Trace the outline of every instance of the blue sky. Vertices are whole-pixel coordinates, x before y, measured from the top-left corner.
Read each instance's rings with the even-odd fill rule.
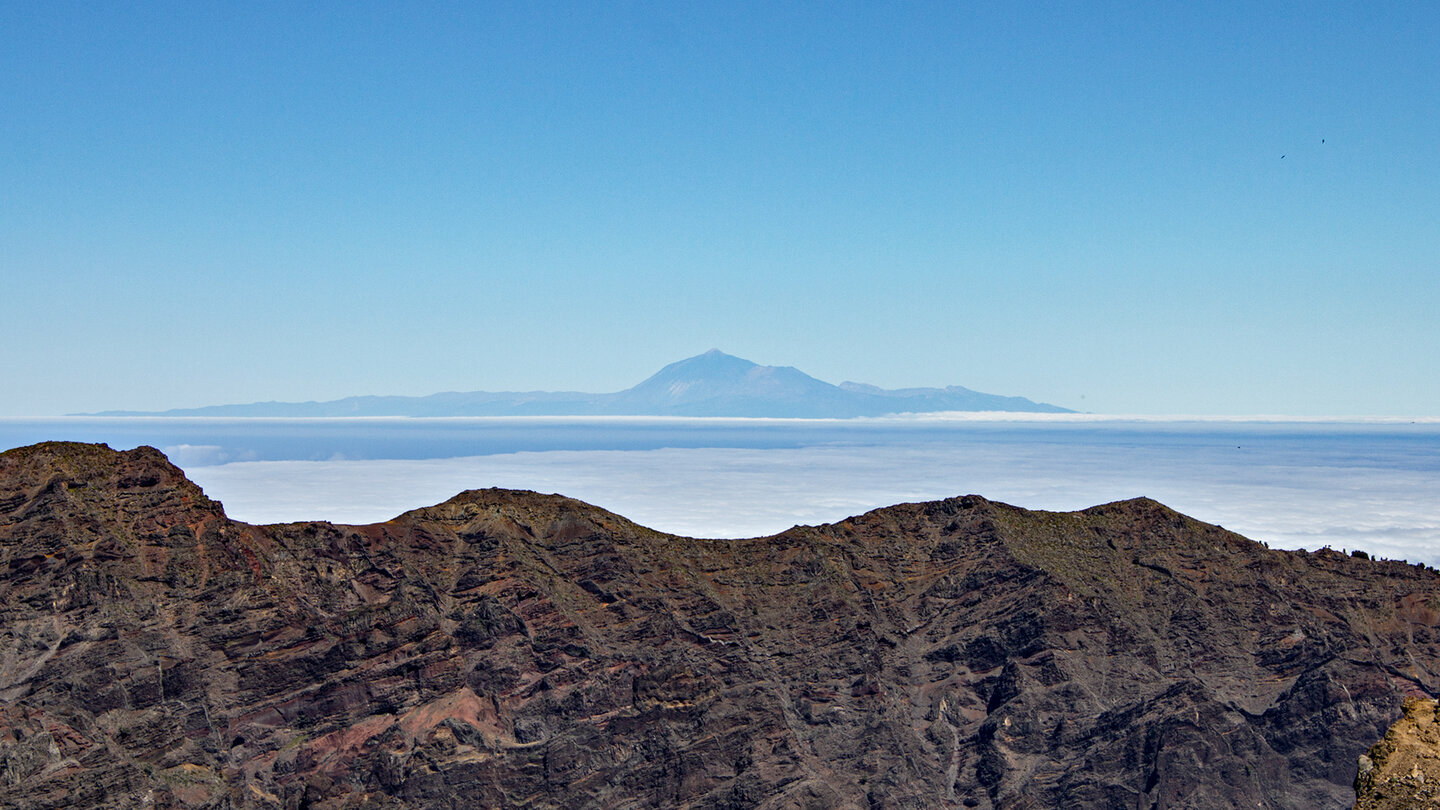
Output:
[[[524,3],[508,4],[16,3],[0,4],[0,380],[0,416],[462,390],[621,390],[670,362],[715,347],[756,361],[890,387],[955,384],[1103,413],[1438,414],[1440,406],[1440,11],[1426,4],[905,3]]]

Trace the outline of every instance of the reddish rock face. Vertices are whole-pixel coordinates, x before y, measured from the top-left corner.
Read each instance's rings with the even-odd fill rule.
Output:
[[[233,522],[156,450],[52,443],[0,453],[0,807],[235,808],[576,807],[802,808],[1349,807],[1358,758],[1399,715],[1405,694],[1437,692],[1439,593],[1436,573],[1403,563],[1271,550],[1143,499],[1064,514],[1027,511],[973,497],[892,507],[842,522],[753,540],[699,540],[656,533],[581,502],[526,492],[473,491],[372,527],[306,523],[259,527]]]

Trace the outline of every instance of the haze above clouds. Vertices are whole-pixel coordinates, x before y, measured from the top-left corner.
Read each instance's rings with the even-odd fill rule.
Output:
[[[123,4],[13,2],[0,5],[0,174],[5,316],[0,417],[472,390],[622,390],[667,363],[717,346],[764,364],[792,365],[831,383],[855,379],[889,388],[957,385],[1104,413],[1435,414],[1440,397],[1440,103],[1440,16],[1424,4],[1079,4],[865,3]]]
[[[408,509],[442,501],[465,489],[493,486],[562,493],[603,507],[654,529],[699,537],[761,537],[800,524],[831,522],[881,506],[973,493],[1033,509],[1069,510],[1145,495],[1196,518],[1216,523],[1277,548],[1359,548],[1383,557],[1440,563],[1440,520],[1433,507],[1440,496],[1433,459],[1416,463],[1391,456],[1329,456],[1290,446],[1247,449],[1224,444],[1201,449],[1160,441],[1130,445],[1027,441],[957,445],[951,443],[787,448],[678,448],[638,451],[546,451],[448,459],[339,461],[267,461],[188,468],[186,472],[237,519],[258,523],[316,519],[353,523],[380,522]]]

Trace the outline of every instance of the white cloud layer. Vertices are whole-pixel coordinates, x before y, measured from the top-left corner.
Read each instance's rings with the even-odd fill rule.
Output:
[[[1169,441],[1163,436],[1138,443],[1009,442],[834,445],[772,449],[706,448],[527,452],[445,459],[242,462],[189,468],[188,473],[235,518],[255,523],[321,519],[348,524],[386,520],[405,510],[439,502],[463,490],[493,486],[557,492],[598,505],[656,529],[684,535],[712,537],[762,536],[796,525],[829,522],[888,504],[972,493],[1029,508],[1067,510],[1143,495],[1278,548],[1359,548],[1382,557],[1440,562],[1440,482],[1431,459],[1413,457],[1427,451],[1402,445],[1337,449],[1331,445],[1294,442],[1246,445]]]

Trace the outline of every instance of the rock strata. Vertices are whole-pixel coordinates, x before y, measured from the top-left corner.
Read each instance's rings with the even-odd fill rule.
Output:
[[[379,525],[238,524],[157,451],[50,442],[0,455],[0,807],[311,808],[1075,808],[1348,808],[1360,756],[1399,717],[1406,694],[1435,694],[1440,663],[1440,580],[1424,567],[1337,554],[1275,551],[1142,498],[1071,513],[1032,512],[972,496],[885,508],[844,521],[745,541],[668,536],[563,496],[499,490],[472,491]]]

